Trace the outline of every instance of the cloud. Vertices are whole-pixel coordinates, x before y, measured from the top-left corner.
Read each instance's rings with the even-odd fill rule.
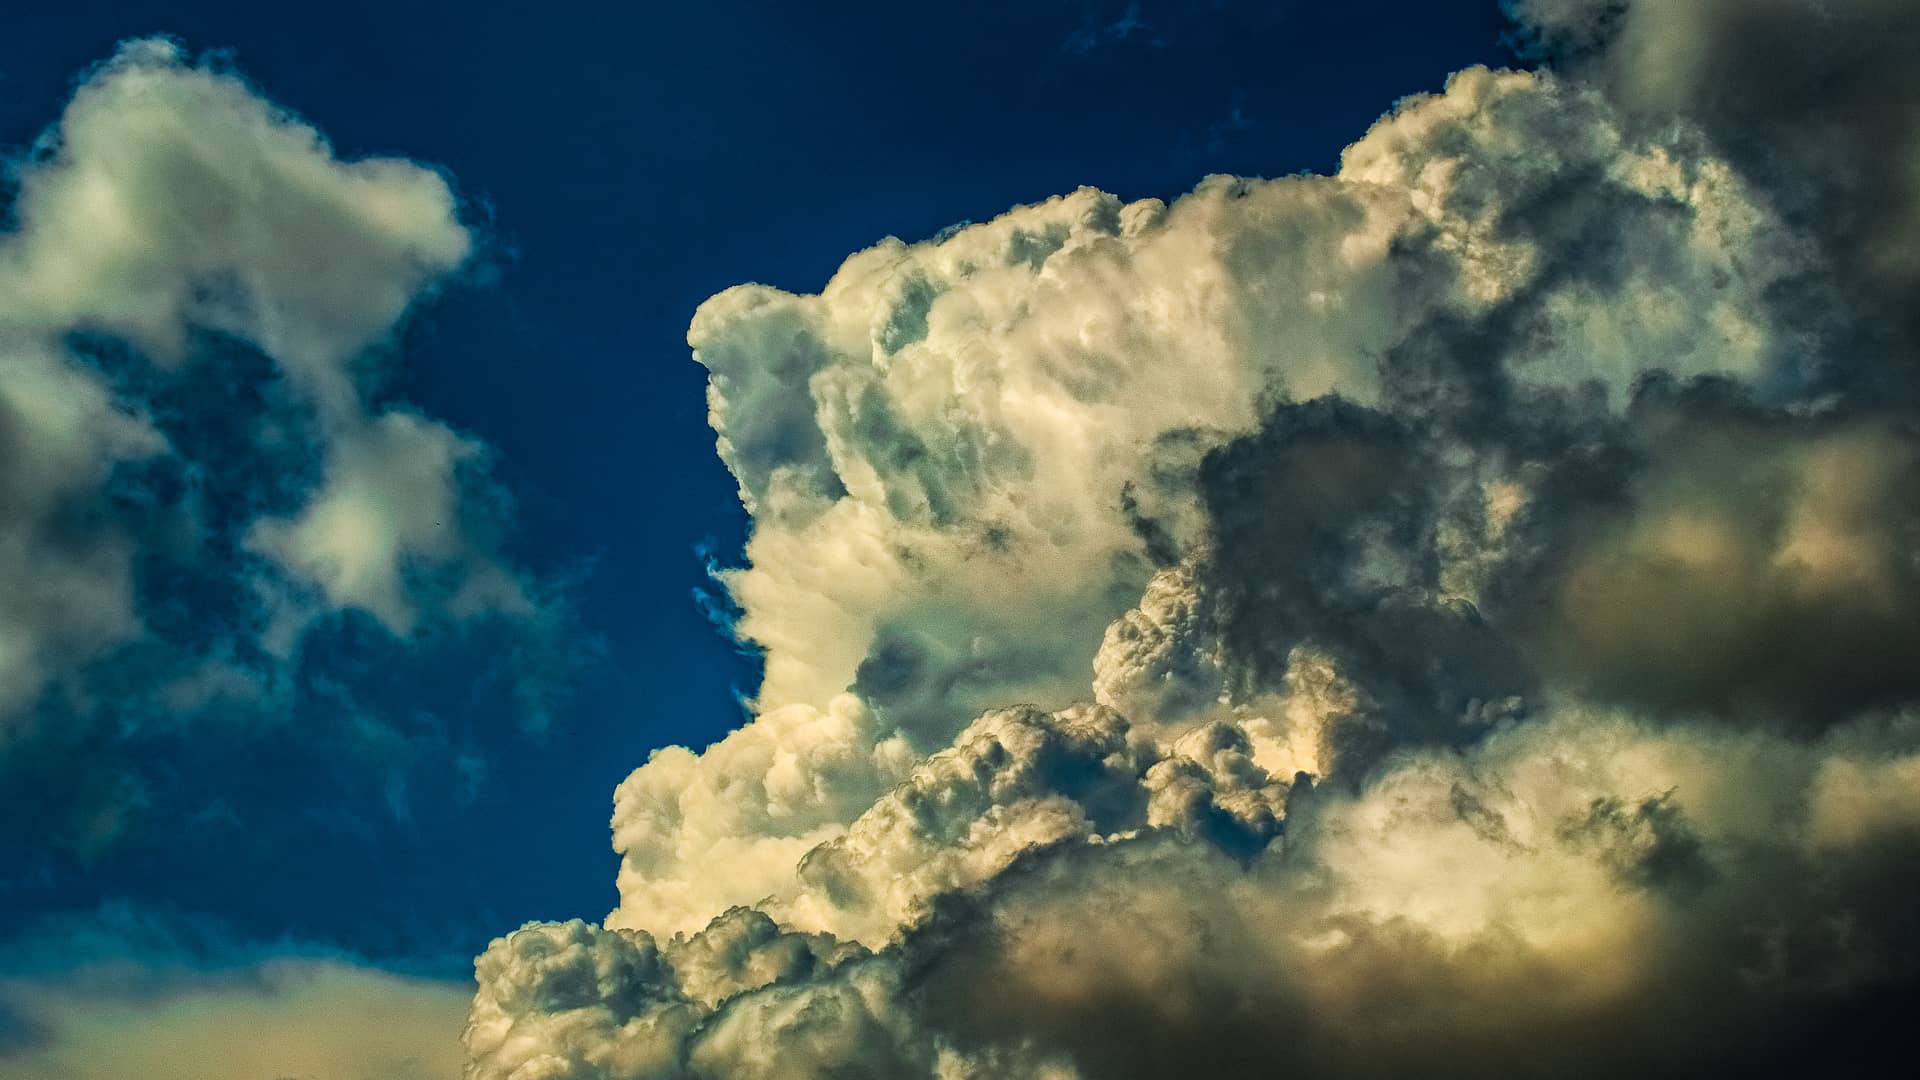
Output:
[[[194,331],[214,331],[246,339],[274,358],[305,391],[332,408],[351,408],[354,395],[348,364],[387,334],[425,287],[466,260],[473,246],[448,185],[439,174],[399,159],[340,162],[317,132],[272,106],[230,75],[190,65],[170,41],[130,42],[80,86],[56,129],[41,141],[19,177],[15,229],[4,260],[10,320],[56,333],[80,327],[123,336],[160,362],[184,360]]]
[[[775,904],[778,917],[880,942],[876,953],[823,936],[782,939],[769,916],[735,909],[702,933],[660,944],[642,931],[534,924],[496,943],[478,966],[482,989],[467,1040],[478,1074],[643,1077],[782,1075],[1156,1076],[1178,1069],[1256,1076],[1281,1059],[1306,1075],[1483,1074],[1490,1066],[1565,1075],[1722,1060],[1737,1025],[1762,1016],[1790,1031],[1793,1016],[1901,978],[1916,930],[1895,894],[1919,823],[1909,792],[1869,787],[1851,769],[1911,769],[1911,722],[1868,726],[1816,743],[1735,730],[1662,730],[1618,714],[1570,713],[1500,731],[1466,757],[1425,751],[1398,759],[1358,796],[1175,754],[1128,753],[1124,721],[1101,713],[990,715],[798,868],[806,903]],[[782,963],[711,991],[707,939],[748,918],[782,948]]]
[[[278,1077],[338,1080],[452,1080],[460,1074],[459,1022],[471,994],[470,986],[392,974],[300,948],[237,950],[229,944],[207,950],[204,935],[167,933],[163,923],[129,923],[123,911],[88,927],[46,925],[7,944],[6,974],[0,974],[0,1076],[12,1080],[112,1080],[133,1076],[165,1080],[259,1080]]]
[[[822,710],[801,704],[767,711],[699,755],[677,746],[654,751],[647,765],[627,778],[615,792],[613,826],[621,861],[622,895],[633,897],[631,922],[618,913],[611,923],[666,932],[697,930],[722,909],[767,897],[791,877],[794,864],[809,850],[838,834],[844,825],[907,772],[914,758],[902,739],[880,734],[873,711],[852,695],[839,695]]]
[[[463,616],[492,609],[528,615],[533,605],[511,573],[493,562],[468,534],[460,504],[461,470],[475,460],[482,448],[438,423],[407,413],[389,411],[338,441],[318,495],[291,520],[263,519],[254,524],[248,542],[318,590],[327,605],[367,612],[398,637],[411,634],[421,614],[406,573],[410,561],[462,567],[462,578],[444,602],[447,612]]]
[[[897,738],[924,755],[984,709],[1021,700],[1056,706],[1087,696],[1087,674],[1110,623],[1133,606],[1157,570],[1204,546],[1209,508],[1192,496],[1206,454],[1261,426],[1275,401],[1340,400],[1301,408],[1338,412],[1398,443],[1370,468],[1393,478],[1428,452],[1416,434],[1367,413],[1492,407],[1464,396],[1478,381],[1576,410],[1590,393],[1623,407],[1646,355],[1663,354],[1676,372],[1793,379],[1795,357],[1760,297],[1797,272],[1795,235],[1685,129],[1631,143],[1594,93],[1541,76],[1475,70],[1456,76],[1447,94],[1405,106],[1348,151],[1340,175],[1251,182],[1216,177],[1171,207],[1083,190],[914,247],[890,241],[853,257],[817,297],[743,285],[712,299],[695,315],[689,341],[710,372],[710,418],[755,524],[744,567],[721,575],[741,610],[736,631],[766,651],[760,710],[819,709],[849,689],[876,715],[867,747]],[[1341,547],[1343,535],[1299,540],[1372,558],[1367,572],[1390,573],[1391,524],[1370,549]],[[1232,549],[1207,565],[1267,557],[1307,575],[1306,551]],[[694,864],[668,868],[649,858],[650,878],[726,880]],[[1480,463],[1486,490],[1525,494],[1491,459]],[[646,923],[652,897],[622,909],[622,924],[686,929],[689,922]],[[658,843],[616,811],[620,850]],[[1424,641],[1449,637],[1449,614],[1424,605]],[[754,877],[725,902],[755,903],[765,880]],[[1490,335],[1484,346],[1437,344],[1467,331]],[[1512,356],[1497,355],[1496,331],[1513,339]],[[1594,198],[1567,200],[1562,191],[1590,185]]]
[[[1710,707],[1828,724],[1862,706],[1912,699],[1911,618],[1920,610],[1909,552],[1917,524],[1912,516],[1915,448],[1907,425],[1887,416],[1803,418],[1763,411],[1648,401],[1642,426],[1647,465],[1627,486],[1621,504],[1581,516],[1582,537],[1568,540],[1569,565],[1555,577],[1545,602],[1558,608],[1549,633],[1555,664],[1596,691],[1657,706]]]
[[[1637,123],[1657,123],[1678,110],[1703,126],[1727,155],[1764,177],[1782,206],[1820,220],[1819,239],[1835,259],[1837,274],[1881,303],[1895,303],[1920,272],[1920,183],[1911,164],[1920,145],[1909,111],[1920,90],[1920,76],[1902,59],[1906,46],[1920,30],[1920,14],[1898,0],[1870,0],[1835,6],[1808,0],[1717,0],[1685,5],[1597,0],[1509,0],[1509,7],[1525,20],[1538,46],[1602,88]],[[1881,311],[1872,318],[1893,318],[1907,335],[1916,329],[1910,315]],[[1817,35],[1821,49],[1805,48],[1810,35]]]
[[[451,1080],[461,1073],[461,1050],[455,1034],[470,998],[469,987],[398,977],[327,961],[280,960],[266,963],[242,979],[222,978],[176,986],[160,998],[135,1001],[43,988],[16,990],[8,1003],[34,1032],[28,1051],[0,1058],[0,1078],[98,1080],[135,1076],[164,1080],[259,1080],[263,1077],[364,1078],[368,1080]]]
[[[1891,1067],[1920,983],[1920,923],[1912,914],[1920,687],[1913,684],[1915,342],[1901,284],[1915,193],[1867,147],[1908,145],[1917,85],[1883,40],[1912,40],[1905,7],[1865,3],[1838,15],[1797,1],[1679,6],[1516,3],[1552,63],[1538,72],[1470,70],[1385,115],[1327,176],[1207,181],[1170,205],[1081,190],[910,246],[893,240],[852,256],[817,296],[742,285],[701,307],[688,338],[709,375],[710,422],[755,523],[744,566],[721,575],[767,668],[750,722],[704,752],[662,749],[620,786],[612,819],[622,901],[605,924],[529,924],[484,954],[467,1045],[475,1079],[758,1076],[979,1077],[1601,1075]],[[749,921],[782,958],[716,979],[712,966]],[[1815,119],[1831,75],[1867,112]],[[1749,47],[1789,41],[1811,60],[1749,61]]]
[[[1159,47],[1165,42],[1153,33],[1153,27],[1144,19],[1139,3],[1130,3],[1116,15],[1109,18],[1098,12],[1089,12],[1083,19],[1082,25],[1066,37],[1061,46],[1062,51],[1072,55],[1083,56],[1109,46],[1121,45],[1140,35],[1147,35],[1146,40]]]
[[[397,400],[389,390],[396,327],[468,263],[479,244],[446,177],[411,160],[340,157],[321,134],[215,63],[194,61],[169,40],[132,40],[81,80],[58,122],[9,167],[14,195],[0,249],[0,590],[10,598],[0,616],[0,776],[88,759],[119,778],[41,784],[51,828],[33,843],[93,852],[136,818],[157,775],[134,762],[164,752],[141,733],[244,728],[259,730],[305,707],[300,685],[336,682],[309,646],[361,618],[374,622],[395,654],[492,626],[528,643],[567,632],[554,587],[512,563],[503,550],[509,509],[488,475],[485,446]],[[519,672],[533,697],[540,673]]]

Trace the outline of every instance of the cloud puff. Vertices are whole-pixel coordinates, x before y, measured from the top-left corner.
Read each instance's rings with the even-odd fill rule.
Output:
[[[463,469],[480,457],[481,447],[433,421],[405,412],[387,412],[337,440],[320,491],[293,519],[260,519],[249,534],[249,543],[318,588],[328,606],[365,611],[398,637],[411,634],[419,618],[419,583],[408,580],[409,562],[460,568],[460,576],[442,602],[449,613],[464,616],[492,609],[527,615],[533,606],[520,583],[471,536],[460,505]]]
[[[273,107],[232,76],[190,65],[172,43],[151,39],[128,44],[80,86],[57,127],[41,141],[19,179],[15,228],[3,260],[9,319],[58,334],[76,328],[104,330],[129,339],[160,362],[183,360],[196,330],[242,337],[276,359],[306,391],[334,408],[349,408],[355,395],[347,364],[386,335],[425,287],[466,260],[473,244],[447,182],[436,173],[399,159],[340,162],[317,132]]]
[[[613,821],[623,897],[634,898],[609,924],[666,933],[697,930],[719,911],[769,896],[790,878],[795,864],[809,850],[840,833],[842,827],[910,770],[914,758],[902,739],[882,735],[872,710],[852,695],[839,695],[823,710],[800,704],[767,711],[699,755],[677,746],[658,750],[615,791]]]
[[[468,262],[477,244],[443,175],[405,159],[343,159],[316,130],[277,108],[232,73],[191,59],[167,40],[130,41],[82,80],[58,122],[9,168],[15,192],[0,252],[0,586],[9,599],[0,615],[0,775],[88,769],[120,780],[37,783],[46,828],[29,843],[93,851],[137,815],[149,777],[125,742],[129,732],[190,730],[194,719],[214,712],[246,729],[303,707],[294,687],[309,677],[351,688],[307,661],[305,644],[357,618],[379,625],[391,646],[489,624],[529,640],[552,636],[563,621],[547,587],[504,556],[505,503],[489,479],[484,446],[396,400],[387,388],[394,332],[408,312]]]
[[[529,925],[494,944],[475,966],[483,984],[466,1028],[470,1075],[527,1077],[680,1076],[691,1035],[710,1026],[721,1029],[723,1041],[734,1045],[756,1017],[727,1018],[723,1005],[743,995],[770,994],[864,955],[864,949],[780,930],[765,914],[741,908],[722,913],[697,934],[676,936],[663,947],[643,931],[601,930],[580,922]],[[869,1003],[859,989],[836,988],[796,1025],[831,1039],[848,1020],[841,1010],[884,1009],[884,995]],[[751,1063],[734,1061],[753,1075],[774,1075],[792,1063],[779,1039],[743,1047]]]
[[[755,522],[745,565],[724,578],[768,664],[754,719],[704,753],[663,749],[621,785],[613,820],[622,901],[604,928],[532,924],[487,951],[468,1043],[476,1078],[799,1076],[1001,1077],[1527,1075],[1806,1069],[1837,1052],[1888,1062],[1920,983],[1920,923],[1911,916],[1920,690],[1912,681],[1914,345],[1892,288],[1907,247],[1810,210],[1911,214],[1899,181],[1874,164],[1800,154],[1817,140],[1808,82],[1766,96],[1790,128],[1786,154],[1760,155],[1765,110],[1715,90],[1759,85],[1737,54],[1756,26],[1787,34],[1902,105],[1833,121],[1835,148],[1912,138],[1913,81],[1875,34],[1912,37],[1904,9],[1871,3],[1828,21],[1811,4],[1515,4],[1556,70],[1458,73],[1442,93],[1404,101],[1347,151],[1335,176],[1208,181],[1170,206],[1080,191],[912,246],[892,241],[853,256],[814,297],[743,285],[701,307],[689,338],[710,377],[711,424]],[[805,963],[713,989],[699,927],[714,916],[805,939]],[[1687,50],[1654,49],[1658,26],[1690,34]]]

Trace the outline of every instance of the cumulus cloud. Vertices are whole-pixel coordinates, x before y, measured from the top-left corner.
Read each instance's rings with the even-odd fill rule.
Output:
[[[492,609],[527,615],[533,606],[513,574],[493,560],[461,518],[462,468],[477,460],[483,449],[437,422],[396,410],[338,438],[318,494],[291,519],[265,518],[255,523],[248,542],[318,590],[326,606],[365,611],[398,637],[411,634],[419,619],[422,582],[408,579],[409,562],[458,568],[455,586],[439,599],[448,614],[468,615]]]
[[[16,222],[5,260],[10,319],[45,330],[102,329],[129,338],[160,362],[182,360],[195,330],[211,330],[246,338],[288,368],[307,391],[337,407],[350,406],[353,391],[345,365],[388,332],[425,286],[466,259],[472,243],[444,178],[409,162],[387,159],[341,162],[315,130],[281,113],[232,76],[192,66],[169,41],[131,42],[80,86],[56,129],[41,142],[20,178]]]
[[[798,868],[800,897],[768,906],[787,925],[830,925],[836,934],[781,932],[767,915],[735,908],[701,933],[661,944],[643,931],[534,924],[496,943],[478,965],[482,989],[467,1035],[477,1076],[662,1077],[760,1075],[1090,1076],[1262,1075],[1279,1060],[1308,1075],[1483,1074],[1491,1068],[1561,1076],[1722,1060],[1738,1025],[1761,1017],[1782,1025],[1825,1002],[1859,1000],[1904,977],[1918,938],[1896,890],[1911,884],[1902,867],[1920,824],[1912,793],[1860,770],[1910,770],[1912,721],[1870,724],[1813,742],[1734,729],[1661,729],[1624,714],[1575,712],[1501,730],[1465,756],[1427,750],[1397,759],[1357,795],[1318,789],[1304,776],[1286,783],[1245,762],[1246,737],[1203,728],[1164,759],[1128,742],[1125,721],[1099,709],[1063,714],[991,714]],[[749,919],[780,952],[746,978],[715,978],[716,959],[753,955],[732,942]],[[1782,1046],[1753,1044],[1754,1064]]]
[[[623,895],[635,898],[631,908],[615,914],[610,924],[664,932],[695,931],[721,910],[768,896],[789,878],[798,859],[832,836],[912,767],[913,755],[901,739],[882,735],[872,710],[853,695],[837,695],[823,710],[800,704],[767,711],[699,755],[679,746],[663,748],[619,786],[614,796],[615,845],[622,855],[619,878]]]
[[[160,39],[129,42],[81,81],[60,119],[8,169],[15,193],[0,251],[0,571],[0,775],[40,771],[76,755],[109,772],[128,764],[113,747],[156,709],[172,724],[212,711],[288,714],[308,639],[357,617],[373,621],[395,645],[488,619],[548,635],[559,622],[548,589],[503,555],[504,503],[487,476],[485,446],[396,400],[387,388],[395,327],[469,260],[477,246],[450,183],[437,171],[403,159],[343,159],[314,128],[277,108],[237,76]],[[49,840],[83,849],[109,838],[141,802],[137,768],[115,783],[44,783]]]
[[[755,525],[743,565],[723,578],[768,664],[752,721],[703,753],[663,749],[620,786],[613,817],[622,899],[605,926],[529,924],[483,955],[467,1046],[476,1079],[798,1076],[981,1077],[1584,1075],[1885,1063],[1920,986],[1920,923],[1912,915],[1920,687],[1914,684],[1914,350],[1898,269],[1915,248],[1848,215],[1914,212],[1897,171],[1846,154],[1914,139],[1911,72],[1882,39],[1914,40],[1905,7],[1543,2],[1512,5],[1554,63],[1540,72],[1461,71],[1441,93],[1405,100],[1346,151],[1337,174],[1266,181],[1213,177],[1170,206],[1083,190],[913,245],[890,241],[853,256],[817,296],[742,285],[701,307],[688,338],[710,375],[710,419]],[[1816,122],[1823,73],[1845,69],[1846,91],[1889,101]],[[1767,71],[1744,52],[1761,29],[1822,59]],[[748,921],[782,960],[716,969]],[[1775,118],[1788,126],[1784,153],[1760,153]]]

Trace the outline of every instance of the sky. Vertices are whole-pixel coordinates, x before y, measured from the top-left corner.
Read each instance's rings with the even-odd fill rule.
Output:
[[[1776,1059],[1813,1031],[1879,1052],[1874,1018],[1912,998],[1920,935],[1898,907],[1920,818],[1914,715],[1914,283],[1920,280],[1917,84],[1898,57],[1920,26],[1895,0],[1824,14],[1812,2],[1217,4],[551,6],[544,9],[85,3],[10,17],[0,58],[5,227],[0,243],[0,895],[0,1077],[448,1077],[1265,1075],[1286,1055],[1308,1076],[1457,1070],[1723,1064],[1736,1026],[1787,1017]],[[1662,1035],[1647,1033],[1673,1000],[1722,1002]],[[1071,898],[1093,894],[1125,917],[1100,926]]]

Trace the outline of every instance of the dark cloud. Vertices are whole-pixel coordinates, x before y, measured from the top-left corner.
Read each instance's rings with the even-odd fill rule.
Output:
[[[1483,733],[1476,710],[1527,695],[1531,681],[1515,647],[1489,625],[1471,602],[1445,593],[1439,535],[1448,476],[1429,455],[1434,443],[1393,417],[1332,398],[1278,409],[1256,434],[1229,444],[1208,458],[1200,472],[1201,496],[1210,516],[1212,540],[1198,578],[1217,614],[1220,639],[1231,666],[1254,690],[1281,682],[1293,651],[1303,645],[1329,651],[1341,668],[1355,672],[1374,709],[1329,733],[1335,771],[1356,778],[1401,740],[1469,742]],[[1377,721],[1381,712],[1394,717],[1391,727]]]
[[[1685,5],[1605,0],[1512,0],[1508,6],[1529,23],[1539,48],[1578,75],[1592,81],[1648,124],[1678,114],[1700,124],[1796,218],[1810,223],[1846,279],[1895,304],[1920,277],[1920,183],[1911,165],[1920,140],[1911,119],[1920,98],[1920,75],[1909,60],[1912,43],[1920,34],[1920,12],[1900,0],[1867,0],[1839,5],[1806,0],[1711,0]],[[1880,314],[1907,319],[1896,306]]]

